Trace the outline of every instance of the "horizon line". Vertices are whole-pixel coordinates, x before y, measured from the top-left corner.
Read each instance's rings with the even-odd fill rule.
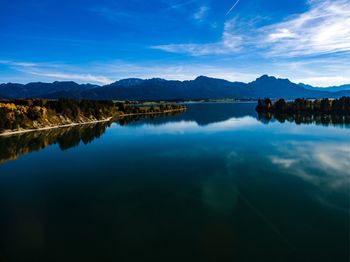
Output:
[[[232,83],[241,83],[248,84],[253,82],[265,76],[272,78],[274,78],[280,80],[287,80],[297,85],[304,85],[316,88],[325,88],[338,87],[346,85],[350,85],[350,83],[348,84],[335,85],[320,87],[322,86],[316,86],[309,84],[301,82],[297,83],[292,80],[288,78],[283,77],[279,77],[272,75],[267,74],[263,74],[251,81],[239,81],[233,80],[235,81],[224,79],[226,78],[221,78],[203,75],[199,75],[196,77],[182,80],[169,78],[155,77],[148,78],[136,77],[121,78],[106,84],[100,84],[89,82],[69,80],[57,80],[50,82],[40,81],[18,82],[4,82],[0,83],[0,85],[13,84],[18,84],[25,85],[35,83],[37,83],[52,84],[57,82],[62,83],[72,82],[81,85],[93,85],[102,87],[116,83],[120,81],[133,79],[144,80],[142,81],[153,80],[158,79],[168,81],[180,81],[178,82],[194,81],[199,78],[202,77],[213,79],[226,81]]]

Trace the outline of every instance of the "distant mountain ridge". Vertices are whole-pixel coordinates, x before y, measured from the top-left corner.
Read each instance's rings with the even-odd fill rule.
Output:
[[[79,84],[72,81],[64,81],[60,82],[56,81],[52,83],[33,82],[26,84],[15,84],[17,83],[0,84],[0,94],[8,98],[44,98],[52,94],[60,92],[69,92],[67,93],[81,92],[90,89],[98,88],[98,85],[86,84]]]
[[[347,90],[347,85],[339,87],[323,88],[318,88],[303,84],[296,84],[287,79],[279,79],[272,76],[264,75],[249,83],[237,82],[231,82],[226,80],[200,76],[193,80],[180,81],[176,80],[167,80],[159,78],[147,79],[132,78],[120,80],[108,85],[101,86],[89,84],[80,84],[70,81],[47,83],[35,82],[37,83],[19,84],[10,83],[6,84],[0,84],[0,99],[41,98],[55,99],[59,98],[108,100],[113,99],[118,100],[178,100],[201,99],[222,99],[226,98],[247,99],[256,99],[266,97],[292,99],[300,97],[307,98],[335,98],[345,96],[350,96],[350,90]]]
[[[350,90],[350,84],[343,85],[337,86],[333,86],[324,88],[320,87],[314,87],[310,85],[306,85],[306,84],[301,83],[298,85],[300,85],[305,88],[310,90],[327,91],[332,92],[345,91]]]

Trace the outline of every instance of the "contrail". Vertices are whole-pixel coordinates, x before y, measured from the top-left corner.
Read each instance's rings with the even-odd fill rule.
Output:
[[[230,14],[233,9],[234,9],[239,2],[241,0],[237,0],[235,3],[230,9],[227,13],[226,16]]]

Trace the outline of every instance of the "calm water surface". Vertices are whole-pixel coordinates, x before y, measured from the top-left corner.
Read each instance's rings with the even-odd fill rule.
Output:
[[[120,123],[55,130],[0,139],[0,261],[221,261],[337,261],[349,261],[350,175],[350,127],[344,124],[325,125],[259,120],[254,111],[255,104],[251,103],[191,104],[185,114],[153,119],[128,120]]]

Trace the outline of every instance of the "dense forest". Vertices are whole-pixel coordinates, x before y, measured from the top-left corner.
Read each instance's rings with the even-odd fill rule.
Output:
[[[260,113],[265,112],[275,113],[282,114],[293,114],[297,113],[306,114],[312,113],[313,114],[333,114],[350,115],[350,97],[343,97],[338,99],[317,99],[313,100],[301,99],[300,98],[293,101],[287,102],[283,99],[280,99],[273,103],[270,99],[259,99],[256,111]]]
[[[55,100],[37,99],[23,100],[0,101],[0,132],[7,130],[11,130],[32,129],[77,123],[82,123],[105,120],[125,115],[136,114],[150,114],[165,113],[177,110],[184,110],[183,106],[176,104],[169,104],[163,103],[146,105],[135,102],[94,101],[84,100],[79,101],[63,99]]]

